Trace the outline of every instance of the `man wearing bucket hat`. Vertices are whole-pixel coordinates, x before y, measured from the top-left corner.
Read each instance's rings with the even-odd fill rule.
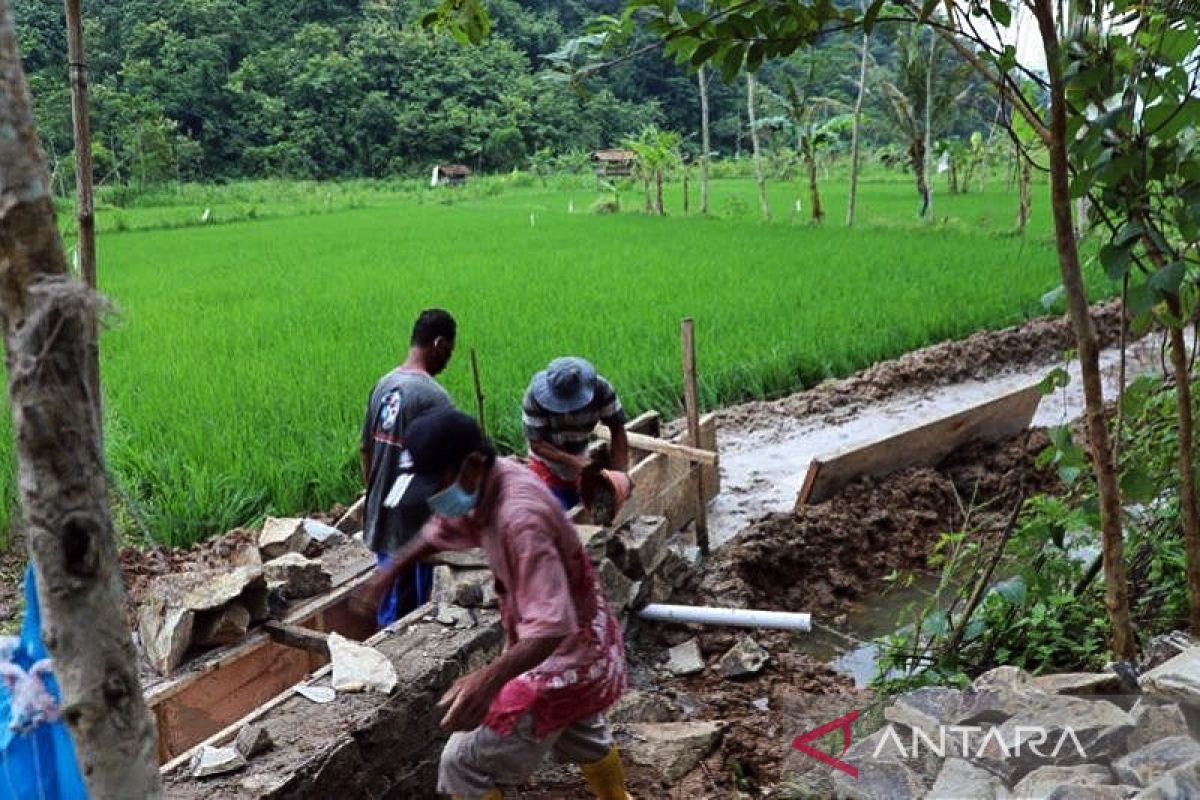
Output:
[[[500,459],[473,419],[454,409],[435,410],[413,421],[406,438],[413,469],[405,497],[424,497],[434,516],[419,535],[380,569],[354,606],[370,610],[395,573],[438,551],[483,547],[493,573],[506,644],[499,658],[459,679],[438,703],[447,709],[441,726],[453,732],[440,758],[438,790],[460,798],[502,798],[498,785],[522,782],[550,754],[579,765],[595,795],[602,800],[627,800],[622,763],[602,713],[617,700],[627,683],[621,628],[608,608],[601,585],[575,531],[549,490],[528,470],[510,459]]]
[[[581,475],[591,464],[587,451],[590,435],[597,423],[603,423],[611,432],[610,468],[625,473],[629,465],[628,442],[624,426],[626,419],[620,400],[609,382],[597,374],[592,364],[581,357],[558,357],[531,379],[523,401],[523,419],[525,435],[529,444],[531,469],[544,481],[565,509],[573,508],[580,500],[579,489]]]

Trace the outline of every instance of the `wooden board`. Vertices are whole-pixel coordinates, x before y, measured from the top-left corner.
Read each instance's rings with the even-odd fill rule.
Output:
[[[637,515],[661,515],[667,517],[672,530],[677,530],[685,526],[695,518],[698,498],[691,462],[656,452],[635,466],[630,474],[634,484],[631,497],[622,510],[615,525]],[[715,415],[709,414],[700,419],[700,447],[711,452],[717,452],[716,424]],[[710,501],[719,491],[719,467],[715,464],[701,466],[706,501]]]
[[[850,482],[862,476],[880,476],[913,466],[934,466],[959,447],[971,441],[998,441],[1013,436],[1029,426],[1041,398],[1037,385],[1030,385],[962,411],[919,425],[878,441],[811,462],[796,501],[796,507],[825,501],[836,494]]]

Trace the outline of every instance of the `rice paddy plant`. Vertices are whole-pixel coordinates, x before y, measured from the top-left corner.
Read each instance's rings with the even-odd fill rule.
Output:
[[[101,287],[120,308],[102,340],[108,459],[125,519],[138,537],[182,545],[271,513],[308,512],[351,500],[360,488],[356,450],[364,403],[375,380],[404,357],[411,321],[422,307],[445,306],[460,320],[459,353],[442,379],[460,407],[475,411],[467,349],[479,353],[490,431],[507,448],[522,449],[519,400],[531,375],[559,354],[584,354],[615,384],[631,414],[654,407],[673,416],[680,398],[679,318],[696,318],[702,399],[706,407],[785,392],[942,340],[1042,313],[1038,298],[1059,283],[1053,251],[1037,230],[1026,240],[1005,236],[1012,197],[1003,191],[938,198],[945,225],[905,223],[915,201],[906,183],[864,183],[860,227],[797,225],[782,214],[779,222],[587,213],[596,182],[587,178],[501,192],[472,191],[443,206],[427,191],[377,192],[364,208],[177,229],[106,233],[100,240]],[[713,199],[754,192],[749,181],[715,181]],[[772,190],[783,208],[796,187],[779,183]],[[11,475],[0,473],[0,497],[13,498]],[[246,202],[261,202],[253,189],[242,187]],[[831,208],[841,200],[830,185]]]

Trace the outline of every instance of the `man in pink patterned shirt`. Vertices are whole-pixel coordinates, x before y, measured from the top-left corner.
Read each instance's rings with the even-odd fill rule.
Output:
[[[607,606],[600,583],[575,531],[555,498],[536,476],[516,462],[499,458],[472,418],[454,409],[441,409],[416,418],[406,433],[413,474],[405,497],[425,496],[434,516],[417,537],[382,567],[371,583],[366,602],[390,585],[392,573],[437,551],[483,547],[492,570],[506,641],[503,653],[490,664],[457,680],[438,704],[449,707],[441,725],[453,732],[441,756],[438,791],[462,798],[501,798],[497,784],[522,782],[549,753],[579,765],[595,795],[603,800],[627,800],[622,765],[603,714],[627,687],[621,628]]]

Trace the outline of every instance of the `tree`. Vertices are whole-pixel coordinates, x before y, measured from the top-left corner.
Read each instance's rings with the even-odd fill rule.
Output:
[[[756,185],[758,190],[761,211],[764,218],[768,220],[772,217],[767,190],[760,144],[760,135],[757,117],[755,93],[756,80],[753,72],[747,71],[746,76],[746,96],[748,125],[752,146]]]
[[[854,104],[851,143],[850,183],[847,212],[847,226],[851,227],[855,224],[858,182],[860,165],[860,131],[862,112],[865,95],[866,77],[869,55],[869,33],[864,29],[862,36],[859,74],[856,99]]]
[[[636,153],[638,169],[643,181],[646,203],[646,210],[661,216],[665,214],[663,191],[666,172],[681,163],[679,148],[681,137],[675,132],[662,130],[652,125],[644,128],[636,138],[626,139],[624,145]],[[652,180],[655,186],[654,200],[652,201],[649,187]]]
[[[806,170],[809,193],[809,204],[813,222],[820,224],[824,217],[818,182],[818,153],[838,139],[837,131],[843,127],[844,118],[822,121],[822,115],[832,110],[843,110],[842,103],[829,98],[808,96],[807,89],[811,84],[811,67],[805,89],[798,88],[795,81],[788,80],[786,109],[790,120],[795,129],[799,153]]]
[[[29,549],[37,575],[39,598],[43,611],[43,638],[54,659],[64,698],[64,713],[89,793],[95,797],[162,797],[154,727],[144,701],[129,631],[109,510],[101,438],[101,415],[90,353],[98,303],[92,291],[71,277],[56,224],[45,162],[31,116],[31,102],[18,51],[12,16],[6,0],[0,0],[0,124],[11,134],[0,141],[0,288],[0,314],[4,327],[9,393],[16,439],[20,492]]]
[[[706,216],[709,212],[709,169],[711,154],[711,146],[709,104],[707,72],[705,66],[701,66],[697,71],[700,100],[701,118],[701,150],[699,166],[700,173],[700,213]]]
[[[916,26],[901,28],[896,37],[896,72],[893,81],[881,74],[877,76],[881,100],[878,110],[904,138],[918,193],[922,201],[920,216],[929,216],[932,201],[929,174],[930,148],[940,132],[947,128],[958,107],[973,90],[970,66],[950,53],[949,47],[936,48],[937,36],[930,31],[922,38],[922,29]]]

